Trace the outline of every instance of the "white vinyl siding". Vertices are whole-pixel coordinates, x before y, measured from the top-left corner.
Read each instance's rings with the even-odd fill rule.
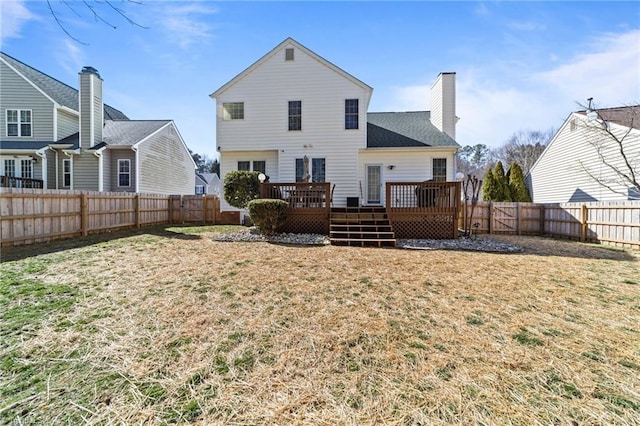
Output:
[[[181,139],[173,123],[171,123],[138,145],[138,164],[132,163],[134,170],[133,175],[138,176],[139,182],[134,186],[139,193],[182,194],[193,194],[195,186],[195,166],[187,147]],[[135,172],[136,167],[140,168]]]
[[[295,182],[295,159],[306,155],[310,158],[326,158],[325,180],[336,184],[336,192],[344,197],[357,195],[359,191],[357,175],[358,149],[366,147],[366,112],[371,92],[369,87],[358,84],[300,49],[296,48],[294,61],[284,61],[284,48],[290,48],[294,45],[284,45],[281,50],[274,52],[249,73],[222,92],[216,95],[217,111],[217,143],[220,149],[222,163],[230,166],[226,151],[233,152],[232,159],[240,152],[277,150],[278,176],[267,172],[271,182]],[[303,100],[304,108],[303,131],[288,131],[288,104],[289,100]],[[345,131],[345,99],[359,99],[359,129]],[[237,100],[245,99],[245,119],[240,122],[225,121],[223,104]],[[225,170],[221,170],[223,180]]]
[[[81,190],[96,191],[99,189],[98,180],[98,158],[91,152],[83,152],[82,155],[74,155],[73,160],[73,190]]]
[[[62,110],[58,110],[57,115],[57,136],[56,140],[60,140],[78,132],[79,128],[79,121],[78,116],[71,113],[67,111]]]
[[[135,187],[136,183],[135,179],[136,173],[135,152],[128,148],[118,149],[108,150],[108,160],[105,164],[107,172],[103,171],[103,177],[108,184],[103,185],[106,191],[109,187],[111,191],[118,192],[130,192],[135,191]],[[119,186],[119,165],[121,160],[127,160],[130,164],[130,185],[125,187]]]
[[[612,187],[622,194],[616,193],[599,184],[586,173],[585,169],[602,179],[609,180],[614,178],[613,173],[602,163],[590,141],[599,140],[608,140],[609,146],[606,157],[617,167],[623,167],[622,160],[618,155],[612,139],[602,138],[600,133],[588,128],[582,115],[573,113],[564,123],[530,171],[526,178],[530,193],[534,202],[543,203],[569,202],[612,201],[623,201],[628,199],[628,188],[617,183],[612,183]],[[640,159],[640,131],[634,128],[624,141],[626,151],[633,164],[639,164],[632,159]],[[612,131],[621,136],[626,129],[612,123]]]

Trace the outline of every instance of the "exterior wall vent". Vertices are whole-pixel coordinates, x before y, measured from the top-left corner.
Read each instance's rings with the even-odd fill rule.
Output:
[[[288,61],[293,61],[294,59],[294,49],[292,48],[286,48],[285,51],[285,60]]]

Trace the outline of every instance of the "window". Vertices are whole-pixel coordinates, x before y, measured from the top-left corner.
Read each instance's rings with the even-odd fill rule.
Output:
[[[577,127],[577,123],[575,118],[570,121],[570,131],[575,131]]]
[[[325,158],[312,158],[310,161],[310,168],[309,172],[311,176],[311,182],[326,182],[325,164],[326,164]],[[304,159],[299,158],[295,160],[295,178],[296,182],[304,182]]]
[[[21,161],[21,174],[22,178],[29,178],[29,179],[33,178],[33,170],[32,165],[33,163],[31,159],[24,159],[22,160]]]
[[[202,185],[196,185],[195,187],[195,191],[196,195],[200,195],[204,194],[204,186]]]
[[[255,172],[259,172],[265,174],[266,174],[266,161],[253,161],[253,171]]]
[[[432,164],[433,165],[432,176],[434,181],[447,181],[447,163],[446,158],[434,158]]]
[[[294,49],[292,48],[286,48],[285,51],[285,61],[293,61],[294,59]]]
[[[28,137],[32,137],[32,114],[31,110],[6,109],[6,120],[7,126],[6,130],[7,136]]]
[[[118,159],[118,187],[127,187],[131,186],[131,160],[127,159]]]
[[[66,187],[70,187],[71,185],[71,160],[69,159],[64,159],[63,162],[63,186]]]
[[[312,158],[312,182],[325,182],[325,158]]]
[[[302,129],[301,122],[302,120],[301,101],[289,101],[288,106],[288,131],[298,131]]]
[[[223,120],[240,120],[244,119],[244,102],[231,102],[229,103],[223,103]]]
[[[250,161],[238,161],[237,164],[237,170],[240,171],[250,171]]]
[[[11,159],[5,159],[4,162],[4,175],[8,177],[14,177],[16,176],[15,169],[15,160]]]
[[[359,129],[359,99],[345,99],[345,129]]]

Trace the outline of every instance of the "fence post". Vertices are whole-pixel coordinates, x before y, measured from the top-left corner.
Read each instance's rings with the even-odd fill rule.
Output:
[[[135,219],[135,226],[136,228],[140,228],[140,198],[139,194],[136,194],[134,198]]]
[[[540,235],[544,235],[545,231],[545,221],[546,223],[545,214],[545,206],[543,205],[539,205],[539,217],[540,221],[539,226],[539,233]]]
[[[493,209],[493,202],[490,202],[488,208],[488,228],[489,234],[493,234],[493,230],[494,226],[493,222],[494,218]]]
[[[521,217],[521,204],[522,203],[518,202],[516,204],[516,225],[517,235],[521,235],[521,224],[522,226]]]
[[[207,196],[206,194],[202,196],[202,220],[203,220],[202,224],[205,225],[206,225],[207,221],[207,212],[208,194]]]
[[[82,236],[88,236],[88,195],[85,193],[81,193],[81,226]]]
[[[587,225],[588,209],[586,205],[587,204],[583,204],[581,210],[581,235],[580,240],[581,242],[585,242],[587,237]]]

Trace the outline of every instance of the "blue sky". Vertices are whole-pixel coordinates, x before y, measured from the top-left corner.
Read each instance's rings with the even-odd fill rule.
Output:
[[[103,79],[105,102],[125,112],[131,119],[174,119],[189,148],[201,154],[215,156],[215,103],[207,96],[289,36],[374,88],[369,111],[429,110],[429,88],[440,71],[457,72],[457,140],[462,146],[483,143],[495,148],[503,144],[511,134],[520,130],[545,130],[559,127],[571,111],[591,96],[598,107],[640,104],[640,2],[593,1],[539,2],[418,2],[236,2],[143,0],[137,3],[111,0],[144,29],[130,24],[104,3],[87,2],[116,29],[95,20],[83,2],[70,2],[71,8],[57,0],[50,2],[69,33],[83,43],[69,38],[54,21],[45,1],[0,0],[2,51],[76,88],[79,70],[87,64],[98,69]]]

